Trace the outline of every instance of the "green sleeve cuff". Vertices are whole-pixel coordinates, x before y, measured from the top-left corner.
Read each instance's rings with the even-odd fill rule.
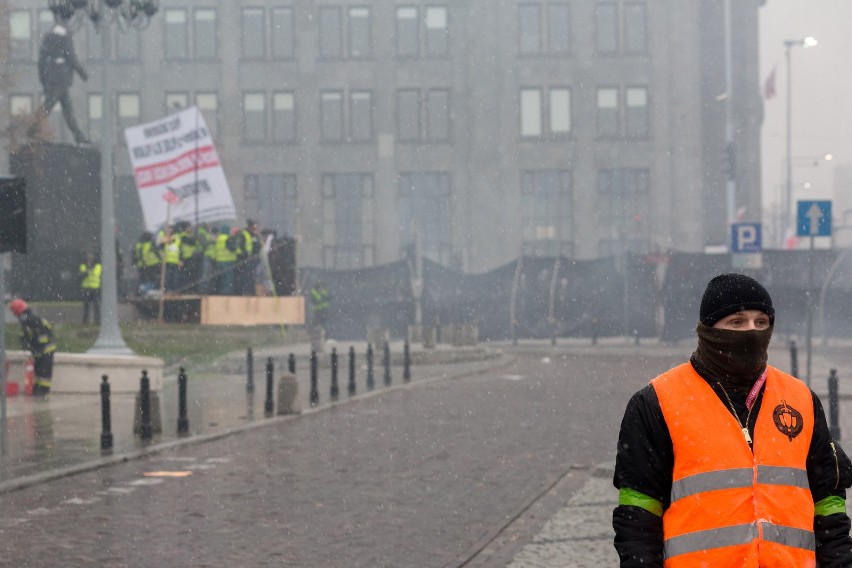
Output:
[[[846,511],[845,499],[837,496],[831,496],[823,499],[816,503],[814,515],[817,516],[827,516],[838,513],[845,513]]]
[[[621,488],[619,491],[619,505],[626,505],[639,507],[659,517],[663,515],[663,507],[661,502],[649,496],[635,490],[628,488]]]

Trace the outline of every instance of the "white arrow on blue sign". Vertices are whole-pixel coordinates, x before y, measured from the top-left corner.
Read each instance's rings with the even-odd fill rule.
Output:
[[[831,236],[831,227],[832,223],[831,214],[831,201],[798,201],[797,218],[797,236]]]

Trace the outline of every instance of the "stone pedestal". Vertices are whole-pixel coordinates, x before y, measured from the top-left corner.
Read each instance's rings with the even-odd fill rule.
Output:
[[[54,364],[51,394],[70,393],[100,393],[101,375],[108,375],[111,393],[135,393],[139,391],[142,371],[147,369],[151,391],[161,391],[164,383],[163,361],[159,358],[140,356],[101,355],[61,353],[57,352],[54,356]],[[10,365],[8,380],[17,382],[23,386],[25,362],[31,355],[24,351],[7,351],[6,355]]]

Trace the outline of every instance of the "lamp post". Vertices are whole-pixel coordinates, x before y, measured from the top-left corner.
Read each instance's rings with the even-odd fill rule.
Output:
[[[783,44],[785,48],[785,57],[787,73],[786,82],[786,191],[783,229],[793,226],[792,211],[792,131],[791,127],[792,123],[792,78],[791,55],[792,48],[798,46],[806,48],[816,46],[818,42],[814,37],[809,36],[803,39],[792,39],[784,40]],[[786,235],[781,237],[784,239]]]
[[[70,20],[71,28],[78,28],[87,18],[101,35],[102,47],[102,90],[101,168],[101,261],[103,266],[101,293],[101,318],[98,338],[89,352],[105,354],[134,354],[122,338],[118,320],[118,312],[115,235],[114,178],[114,158],[115,130],[109,58],[111,53],[110,30],[115,26],[120,32],[131,28],[142,29],[148,26],[151,18],[159,10],[159,0],[49,0],[50,9],[58,20]]]

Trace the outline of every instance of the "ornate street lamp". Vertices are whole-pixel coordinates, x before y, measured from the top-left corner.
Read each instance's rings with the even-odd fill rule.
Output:
[[[118,319],[117,280],[115,238],[115,226],[113,153],[115,141],[115,130],[109,58],[110,54],[110,30],[113,26],[124,32],[130,28],[145,29],[159,8],[159,0],[48,0],[50,9],[57,20],[65,22],[72,29],[78,29],[85,19],[89,19],[101,36],[103,54],[102,61],[102,86],[103,116],[101,134],[101,259],[102,264],[101,315],[99,337],[89,352],[104,354],[134,354],[122,338]]]

